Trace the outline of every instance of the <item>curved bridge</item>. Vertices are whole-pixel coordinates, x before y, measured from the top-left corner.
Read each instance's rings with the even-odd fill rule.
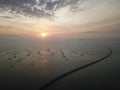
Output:
[[[103,57],[102,57],[97,60],[87,64],[83,66],[78,67],[63,74],[57,77],[56,78],[49,82],[41,88],[40,89],[40,90],[44,90],[52,85],[61,79],[67,77],[69,75],[81,70],[86,68],[92,65],[97,63],[106,59],[110,56],[112,55],[112,49],[109,47],[103,45],[99,45],[102,46],[109,50],[109,53]]]

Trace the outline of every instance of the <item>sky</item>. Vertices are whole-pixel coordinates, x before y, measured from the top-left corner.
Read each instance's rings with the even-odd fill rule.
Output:
[[[9,36],[13,37],[14,36],[27,36],[40,38],[41,33],[46,33],[49,38],[65,37],[68,38],[116,38],[120,38],[120,10],[119,12],[120,4],[120,0],[0,0],[0,36]]]

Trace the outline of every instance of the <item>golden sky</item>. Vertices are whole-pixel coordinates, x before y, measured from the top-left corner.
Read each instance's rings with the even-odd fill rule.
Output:
[[[39,37],[40,34],[45,32],[46,34],[47,32],[48,37],[57,37],[86,38],[120,38],[120,10],[119,12],[120,4],[120,0],[71,0],[51,0],[51,2],[48,0],[32,0],[36,2],[33,6],[33,1],[24,2],[26,0],[23,0],[23,2],[12,2],[12,0],[11,0],[11,4],[9,1],[3,2],[0,1],[0,35],[17,35]]]

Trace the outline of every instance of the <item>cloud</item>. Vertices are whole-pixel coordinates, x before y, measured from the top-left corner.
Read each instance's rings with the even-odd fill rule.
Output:
[[[78,7],[86,0],[0,0],[0,12],[5,11],[9,11],[11,13],[16,14],[20,14],[26,16],[30,16],[45,17],[52,17],[54,16],[54,12],[59,9],[66,6],[70,6],[71,11],[76,11],[80,8]]]
[[[13,17],[7,16],[0,16],[0,18],[5,19],[13,19]]]
[[[87,31],[84,33],[91,34],[95,34],[99,32],[97,31]]]

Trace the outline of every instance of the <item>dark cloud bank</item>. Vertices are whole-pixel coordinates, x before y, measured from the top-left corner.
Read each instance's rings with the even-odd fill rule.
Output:
[[[49,17],[54,16],[54,12],[59,9],[66,6],[70,6],[70,9],[74,11],[76,11],[83,2],[85,0],[0,0],[0,12],[7,11],[11,12],[10,13],[23,15],[26,16],[30,16],[45,17]]]

